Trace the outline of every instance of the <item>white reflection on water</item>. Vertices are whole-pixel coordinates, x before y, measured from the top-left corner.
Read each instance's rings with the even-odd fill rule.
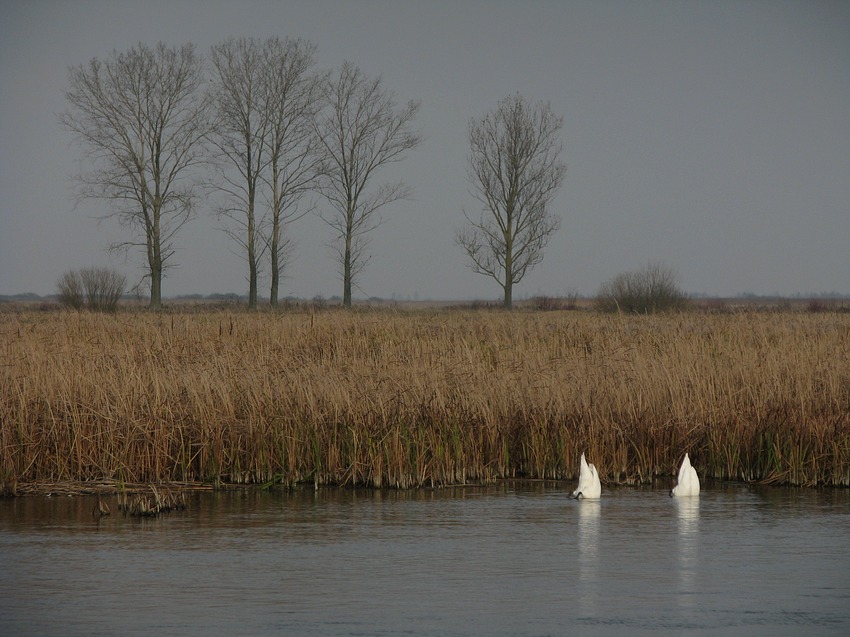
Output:
[[[698,571],[698,553],[700,501],[698,496],[683,497],[673,498],[677,513],[678,527],[678,558],[679,592],[677,597],[680,607],[687,609],[693,608],[696,601],[696,575]]]
[[[594,615],[596,611],[596,601],[599,597],[598,582],[599,560],[598,552],[599,548],[601,505],[600,500],[581,500],[576,502],[579,509],[578,534],[579,564],[579,582],[578,591],[580,611],[585,616]]]

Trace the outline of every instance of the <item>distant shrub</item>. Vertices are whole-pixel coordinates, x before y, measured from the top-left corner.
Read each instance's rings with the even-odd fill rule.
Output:
[[[726,300],[721,298],[710,298],[701,303],[701,307],[705,312],[721,314],[722,313],[730,313],[732,310]]]
[[[660,263],[650,263],[638,270],[620,273],[602,285],[597,297],[596,305],[599,310],[607,312],[620,312],[644,314],[685,308],[688,302],[687,295],[677,286],[675,273],[670,267]]]
[[[529,307],[535,310],[542,311],[574,310],[577,308],[578,296],[578,292],[571,291],[562,296],[553,296],[541,295],[530,298],[528,303]]]
[[[539,311],[553,311],[562,309],[562,305],[557,297],[544,295],[540,295],[531,298],[529,302],[530,307]]]
[[[79,274],[73,270],[69,270],[62,275],[57,283],[57,294],[59,303],[63,306],[67,308],[78,310],[83,308],[85,299],[82,282]]]
[[[117,305],[126,287],[126,278],[115,270],[100,267],[83,269],[80,273],[86,294],[87,303],[89,308],[96,311],[113,312],[117,309]]]
[[[102,267],[83,268],[78,271],[70,270],[64,273],[60,278],[57,284],[58,301],[64,306],[73,309],[80,310],[86,307],[94,311],[109,312],[116,311],[118,302],[126,289],[126,277],[113,270]]]

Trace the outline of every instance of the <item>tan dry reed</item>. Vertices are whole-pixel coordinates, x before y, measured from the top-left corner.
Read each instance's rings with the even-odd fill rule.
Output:
[[[504,477],[574,478],[582,450],[595,463],[607,483],[629,483],[672,474],[685,450],[702,476],[806,485],[850,485],[850,314],[785,312],[714,315],[691,313],[661,316],[606,316],[582,312],[379,311],[326,313],[212,313],[162,314],[16,313],[0,315],[0,485],[71,480],[112,480],[129,483],[177,481],[344,484],[400,487],[491,480]]]

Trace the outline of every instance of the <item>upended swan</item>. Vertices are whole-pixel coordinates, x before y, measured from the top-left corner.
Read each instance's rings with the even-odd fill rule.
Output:
[[[699,495],[700,487],[698,476],[695,470],[691,465],[688,454],[686,453],[678,473],[678,483],[670,492],[670,497],[687,496],[694,496]]]
[[[587,463],[584,452],[581,457],[579,480],[578,488],[572,492],[571,497],[578,499],[599,499],[601,495],[601,485],[597,471],[594,465]]]

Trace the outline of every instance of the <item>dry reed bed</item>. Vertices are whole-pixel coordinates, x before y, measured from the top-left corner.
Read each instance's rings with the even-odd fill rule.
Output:
[[[125,483],[180,481],[345,484],[401,487],[489,480],[505,477],[573,478],[580,453],[585,450],[607,482],[638,482],[672,473],[686,449],[702,476],[808,485],[850,485],[850,314],[758,313],[725,315],[605,316],[581,312],[326,312],[314,314],[229,313],[187,314],[8,314],[0,317],[0,486],[68,480],[113,480]]]

